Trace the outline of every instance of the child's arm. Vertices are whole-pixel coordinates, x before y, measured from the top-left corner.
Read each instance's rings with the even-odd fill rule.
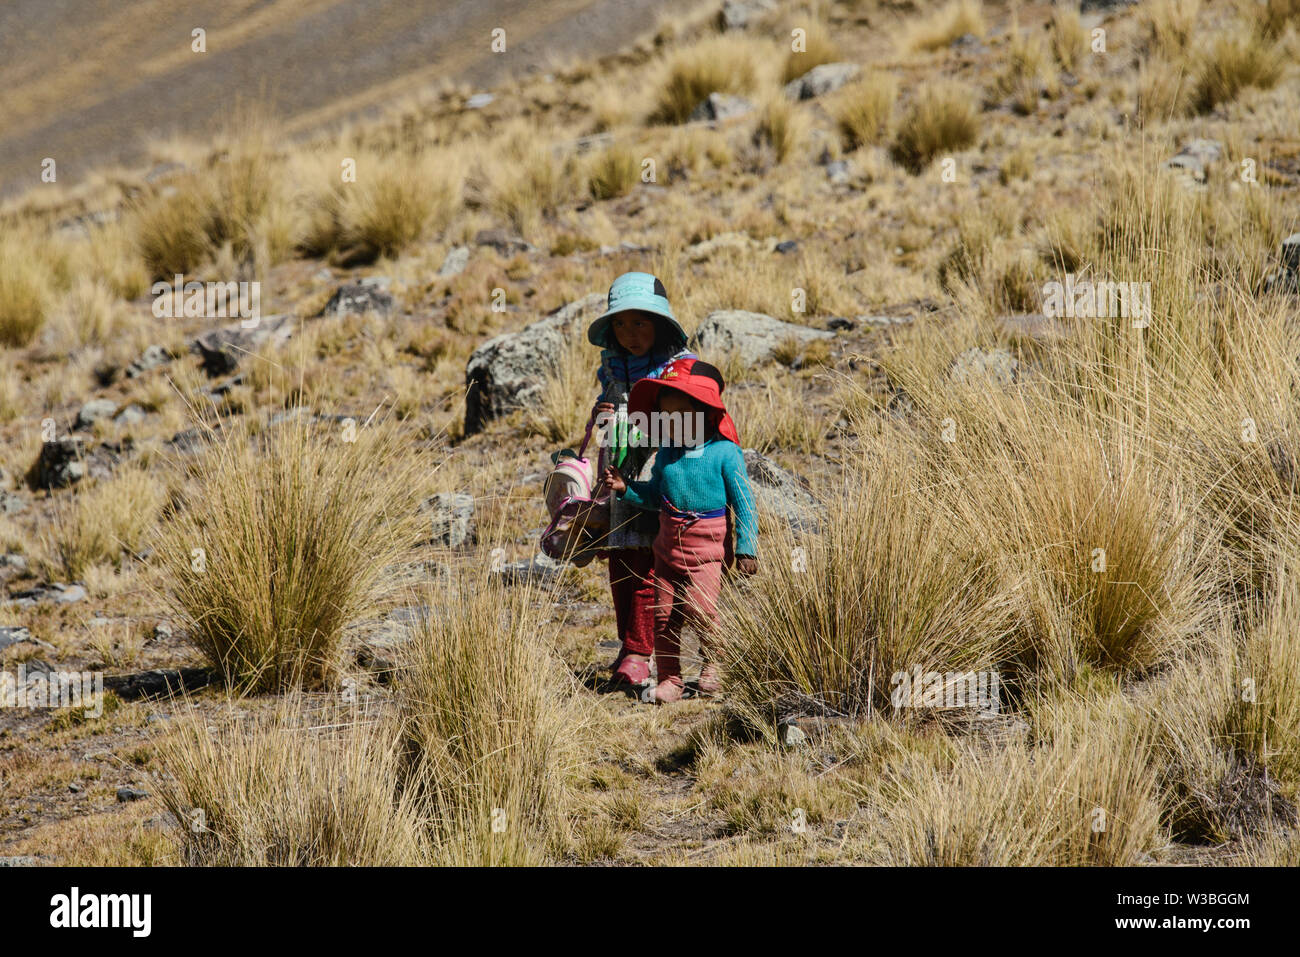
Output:
[[[757,534],[757,515],[754,500],[748,478],[742,450],[733,443],[727,443],[730,447],[722,463],[722,475],[727,496],[727,505],[734,510],[737,535],[736,554],[737,558],[756,556]]]
[[[604,482],[623,500],[639,508],[657,512],[659,505],[660,476],[656,464],[652,469],[650,480],[642,482],[628,482],[617,468],[607,467],[604,476]]]
[[[619,495],[621,499],[645,510],[657,511],[659,507],[660,495],[660,486],[659,477],[656,469],[652,468],[651,478],[647,481],[641,482],[627,482],[625,490]]]

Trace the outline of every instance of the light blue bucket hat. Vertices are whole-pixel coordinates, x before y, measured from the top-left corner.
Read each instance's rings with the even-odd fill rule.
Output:
[[[610,324],[617,314],[632,311],[640,311],[652,314],[665,320],[668,333],[677,340],[671,344],[678,349],[687,343],[687,335],[673,314],[665,288],[660,280],[651,274],[640,272],[627,272],[615,279],[608,292],[606,311],[590,324],[587,334],[589,342],[603,348],[612,344],[609,340]]]

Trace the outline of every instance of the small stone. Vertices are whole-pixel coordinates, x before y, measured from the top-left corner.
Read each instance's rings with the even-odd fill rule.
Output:
[[[780,741],[783,746],[789,748],[796,748],[804,746],[807,742],[807,735],[796,725],[792,723],[788,723],[780,726]]]
[[[20,573],[26,571],[28,567],[27,559],[23,555],[16,553],[7,553],[0,556],[0,568],[5,568],[12,569]]]
[[[140,789],[128,786],[118,788],[116,794],[117,802],[124,803],[132,802],[144,799],[149,796],[148,792]]]
[[[145,420],[145,413],[143,409],[137,405],[133,404],[127,406],[114,417],[114,423],[120,426],[127,426],[139,424]]]
[[[459,275],[467,268],[470,256],[469,246],[454,246],[447,254],[437,274],[439,278],[449,278]]]
[[[171,362],[171,356],[161,345],[149,345],[138,358],[128,365],[126,372],[127,378],[136,378],[153,369]]]
[[[166,640],[172,638],[174,633],[171,625],[166,622],[158,622],[153,629],[153,640],[158,641]]]
[[[796,252],[800,246],[796,240],[787,240],[776,243],[775,252],[782,254],[788,254]]]
[[[0,515],[11,515],[23,511],[26,507],[26,500],[20,495],[6,491],[0,491]]]
[[[465,108],[475,110],[484,108],[494,102],[495,98],[494,94],[485,92],[472,95],[466,101]]]
[[[0,868],[13,867],[31,867],[40,866],[40,859],[34,856],[4,856],[0,858]]]
[[[835,316],[830,318],[827,322],[827,329],[835,331],[845,331],[854,329],[856,325],[854,321],[846,317]]]
[[[0,651],[7,648],[20,643],[30,642],[32,638],[30,632],[26,627],[18,626],[0,626]]]
[[[83,404],[75,420],[74,428],[80,430],[87,430],[97,421],[111,416],[117,411],[117,403],[108,399],[94,399]]]
[[[503,256],[511,256],[517,253],[532,253],[537,251],[535,247],[520,237],[498,228],[479,231],[474,238],[474,244],[490,246]]]
[[[475,532],[473,520],[475,501],[473,496],[465,493],[438,493],[423,503],[421,510],[432,513],[430,518],[432,533],[431,544],[454,548],[459,547],[473,541]]]
[[[856,63],[839,62],[818,65],[797,79],[787,84],[784,90],[786,97],[795,100],[803,100],[812,99],[837,90],[855,78],[860,73],[860,67]]]
[[[74,793],[81,793],[83,789],[81,785],[74,782],[69,784],[68,787],[69,792]]]
[[[754,105],[750,100],[737,96],[715,92],[710,94],[696,106],[689,117],[690,121],[723,121],[748,114],[753,111]]]
[[[849,163],[843,159],[827,164],[825,168],[827,177],[834,184],[843,184],[849,182],[850,177],[849,172]]]
[[[719,15],[719,24],[724,31],[747,29],[763,16],[776,10],[777,6],[775,0],[725,0]]]
[[[381,284],[364,280],[357,283],[340,286],[335,292],[318,315],[323,316],[341,316],[373,312],[386,315],[392,311],[394,300]]]

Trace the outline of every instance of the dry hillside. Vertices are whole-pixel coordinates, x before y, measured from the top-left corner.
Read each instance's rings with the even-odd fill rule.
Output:
[[[546,30],[584,15],[497,5],[528,37],[512,81],[421,90],[417,58],[377,64],[359,92],[403,80],[380,114],[325,130],[316,120],[354,115],[349,80],[323,76],[293,102],[241,100],[142,45],[140,82],[105,81],[102,98],[32,85],[2,56],[6,151],[105,121],[125,96],[219,112],[218,126],[102,157],[127,161],[12,195],[0,214],[0,672],[105,672],[104,709],[0,708],[0,855],[42,863],[472,863],[1297,864],[1300,718],[1300,4],[1293,0],[1039,3],[755,0],[704,4],[631,30],[619,53],[581,58]],[[638,268],[658,274],[703,356],[720,366],[763,508],[759,575],[726,588],[724,695],[656,709],[604,686],[616,645],[604,565],[557,566],[536,557],[549,452],[579,442],[595,391],[596,352],[582,335],[614,276]],[[260,322],[163,312],[152,283],[186,280],[260,283]],[[896,674],[997,674],[998,709],[895,704]],[[219,5],[251,58],[289,15],[275,5]],[[335,3],[304,3],[354,43]],[[553,44],[557,65],[526,72]]]

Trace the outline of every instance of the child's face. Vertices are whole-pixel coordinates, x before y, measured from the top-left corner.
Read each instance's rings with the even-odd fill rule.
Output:
[[[656,336],[656,323],[654,318],[645,313],[632,311],[615,316],[612,322],[615,338],[621,347],[634,356],[643,356],[653,348]]]
[[[664,388],[659,393],[657,407],[660,412],[670,414],[677,413],[678,415],[668,421],[670,440],[674,445],[680,445],[684,443],[684,437],[679,423],[685,424],[686,416],[693,415],[697,410],[695,404],[688,396],[674,389]]]

